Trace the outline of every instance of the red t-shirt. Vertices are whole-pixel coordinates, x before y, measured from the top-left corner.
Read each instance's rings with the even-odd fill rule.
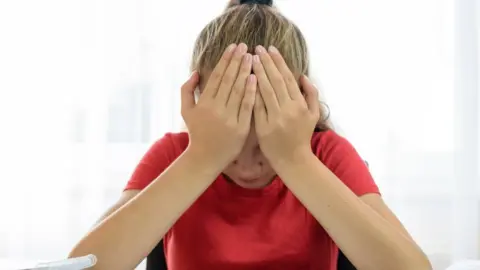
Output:
[[[179,219],[164,237],[164,248],[169,270],[207,269],[211,270],[296,269],[336,270],[338,252],[336,245],[318,222],[287,188],[278,177],[268,186],[262,189],[246,189],[228,182],[220,175],[214,182]],[[366,165],[349,142],[332,131],[314,133],[312,137],[312,149],[319,159],[358,196],[370,193],[379,193],[378,189]],[[184,151],[188,144],[188,133],[168,133],[154,144],[139,163],[125,189],[143,189],[148,185]]]

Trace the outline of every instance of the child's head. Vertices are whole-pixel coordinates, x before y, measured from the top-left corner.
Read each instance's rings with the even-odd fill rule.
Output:
[[[206,26],[201,32],[196,41],[192,58],[191,69],[200,72],[200,93],[203,89],[210,73],[216,65],[227,46],[233,43],[244,43],[249,47],[248,52],[254,54],[256,45],[261,45],[267,48],[271,45],[275,46],[281,53],[297,80],[304,74],[308,76],[309,68],[309,60],[306,42],[300,30],[290,21],[279,12],[276,8],[272,7],[272,1],[244,1],[232,0],[225,11]],[[231,180],[243,187],[254,188],[262,187],[268,184],[275,174],[260,150],[253,125],[242,152],[238,157],[224,172]],[[328,128],[325,117],[318,125],[319,130]]]
[[[233,43],[237,44],[241,42],[247,44],[249,48],[249,52],[253,54],[254,50],[257,45],[263,45],[266,49],[270,45],[274,45],[280,51],[288,65],[297,78],[303,74],[308,75],[308,55],[306,43],[302,34],[298,28],[275,8],[264,4],[241,4],[237,1],[231,1],[225,12],[208,24],[201,32],[196,41],[190,69],[199,71],[202,77],[208,74],[216,65],[227,46]],[[239,1],[242,2],[272,2],[270,1]]]

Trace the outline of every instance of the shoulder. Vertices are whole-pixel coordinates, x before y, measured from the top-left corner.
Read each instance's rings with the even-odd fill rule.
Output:
[[[352,144],[345,138],[332,130],[328,130],[321,132],[315,132],[312,137],[312,149],[317,156],[321,159],[326,159],[331,158],[337,156],[342,156],[354,152],[356,152]]]
[[[171,146],[174,150],[180,154],[188,147],[189,141],[189,136],[187,132],[183,132],[173,133],[170,132],[165,134],[164,138],[168,138],[170,140]]]
[[[333,171],[342,167],[346,169],[348,167],[349,169],[354,168],[361,170],[365,168],[368,170],[366,163],[351,143],[344,137],[331,130],[321,132],[316,132],[312,137],[312,150],[322,163],[324,164]]]
[[[372,177],[367,165],[350,142],[345,138],[337,134],[336,132],[330,130],[328,131],[315,133],[312,137],[312,149],[321,162],[331,171],[348,187],[358,196],[360,196],[371,193],[375,193],[379,194],[379,190]]]
[[[180,156],[187,147],[189,142],[188,135],[187,133],[166,133],[165,135],[153,143],[137,165],[125,189],[126,190],[141,190],[149,184],[179,156]]]
[[[187,147],[189,143],[189,137],[187,132],[183,132],[175,133],[169,132],[159,139],[153,143],[152,147],[151,147],[150,151],[158,151],[165,152],[172,155],[180,155]]]
[[[158,166],[160,162],[161,163],[171,163],[179,156],[184,152],[187,147],[189,142],[189,138],[188,133],[184,132],[177,133],[173,133],[169,132],[153,143],[145,154],[140,163],[142,164]]]

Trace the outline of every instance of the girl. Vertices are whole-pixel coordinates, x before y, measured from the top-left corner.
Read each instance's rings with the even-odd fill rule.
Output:
[[[431,269],[429,261],[384,202],[365,164],[348,141],[331,130],[319,105],[317,90],[308,79],[308,60],[306,43],[299,29],[272,7],[271,1],[242,1],[231,3],[225,12],[208,24],[200,34],[196,42],[192,62],[193,73],[182,88],[182,114],[188,128],[188,133],[169,133],[155,143],[139,163],[118,203],[105,215],[104,219],[77,244],[70,256],[94,254],[99,258],[95,269],[119,270],[135,268],[163,237],[168,269],[308,269],[335,270],[339,247],[358,269],[399,270],[416,270]],[[194,92],[198,88],[201,94],[195,103]]]

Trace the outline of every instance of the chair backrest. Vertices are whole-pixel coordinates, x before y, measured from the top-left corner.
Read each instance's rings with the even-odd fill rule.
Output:
[[[164,249],[163,240],[161,240],[148,256],[147,259],[146,270],[167,270],[166,260],[164,252]]]
[[[152,251],[147,258],[147,265],[146,270],[167,270],[166,259],[164,254],[163,239]],[[340,270],[357,270],[353,265],[345,256],[340,250],[337,262],[337,269]]]

